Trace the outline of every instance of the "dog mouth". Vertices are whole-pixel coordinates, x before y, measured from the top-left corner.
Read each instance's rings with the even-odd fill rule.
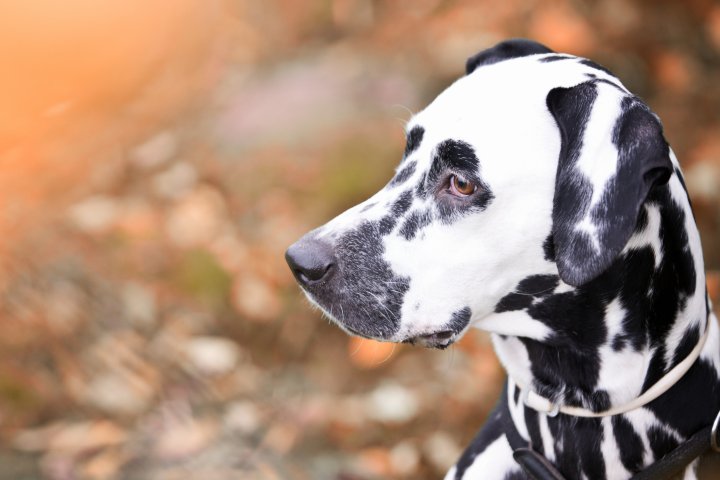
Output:
[[[409,337],[399,342],[399,343],[408,344],[421,347],[438,349],[442,350],[447,348],[457,340],[457,332],[450,330],[442,330],[436,332]],[[356,330],[348,326],[343,324],[342,328],[352,335],[367,339],[371,339],[379,341],[391,341],[393,340],[374,338],[364,333]]]
[[[451,345],[456,339],[457,332],[450,330],[443,330],[435,332],[416,336],[408,338],[401,342],[421,346],[428,348],[445,349]]]

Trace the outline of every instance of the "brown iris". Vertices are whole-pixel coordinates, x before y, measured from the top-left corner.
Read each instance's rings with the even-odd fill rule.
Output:
[[[457,175],[453,174],[450,179],[450,191],[453,195],[461,197],[469,196],[477,190],[477,186],[473,183]]]

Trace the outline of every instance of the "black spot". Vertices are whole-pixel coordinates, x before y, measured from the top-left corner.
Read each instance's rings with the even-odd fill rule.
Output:
[[[678,445],[678,441],[669,433],[661,427],[653,425],[647,431],[650,449],[651,449],[655,460],[659,460],[661,458],[667,453],[675,449]]]
[[[587,59],[583,59],[578,62],[596,70],[602,71],[603,72],[609,75],[614,77],[615,76],[610,70],[603,66],[591,60]]]
[[[389,186],[396,186],[405,182],[412,176],[416,169],[416,161],[411,161],[396,174],[394,178],[390,181]]]
[[[424,173],[421,178],[419,182],[416,185],[415,189],[415,193],[418,198],[424,199],[426,198],[428,193],[426,187],[427,177],[427,173]]]
[[[470,320],[471,316],[471,308],[467,306],[453,313],[450,320],[443,328],[450,330],[455,333],[458,333],[464,330],[467,326]]]
[[[504,296],[495,307],[495,312],[500,313],[510,311],[514,311],[523,310],[527,308],[531,305],[533,300],[532,296],[515,293],[511,293]]]
[[[532,275],[520,281],[516,289],[517,292],[535,297],[542,297],[547,295],[553,291],[559,284],[559,277],[556,275]]]
[[[710,425],[720,409],[720,384],[718,380],[717,372],[713,365],[703,358],[699,358],[682,378],[665,393],[652,402],[647,406],[661,421],[668,424],[686,438],[695,433],[705,426]]]
[[[394,228],[397,222],[397,218],[390,215],[387,215],[379,220],[378,224],[379,228],[379,232],[381,236],[385,236],[389,234]]]
[[[543,63],[547,63],[552,62],[577,58],[572,56],[559,54],[560,55],[549,55],[542,58],[539,61]]]
[[[698,343],[700,336],[700,332],[698,328],[689,328],[684,334],[675,351],[673,359],[673,364],[676,365],[686,358]]]
[[[424,136],[424,128],[420,126],[414,126],[407,135],[406,146],[404,154],[404,158],[406,158],[416,150],[418,149],[421,143]]]
[[[603,455],[600,448],[604,433],[600,419],[581,418],[565,415],[560,415],[547,418],[549,429],[556,442],[555,447],[556,459],[554,463],[566,479],[577,479],[585,477],[589,479],[606,479],[606,473]],[[539,437],[531,437],[534,446],[541,443],[543,439]]]
[[[611,346],[614,352],[619,352],[625,348],[626,342],[627,340],[625,336],[621,335],[616,335],[613,339]]]
[[[644,465],[643,459],[644,451],[642,440],[630,422],[623,415],[613,415],[611,419],[614,437],[620,454],[620,458],[623,465],[629,472],[636,473],[642,469]]]
[[[428,173],[428,182],[435,182],[443,172],[449,169],[466,174],[476,175],[479,168],[479,161],[472,146],[466,142],[448,139],[438,144],[433,162]]]
[[[546,324],[553,332],[550,337],[541,342],[527,338],[521,338],[527,349],[530,357],[535,389],[543,396],[597,410],[606,395],[596,390],[600,366],[599,348],[606,340],[607,328],[604,322],[605,308],[610,299],[605,296],[613,287],[611,278],[600,278],[587,285],[572,291],[552,294],[548,294],[525,308],[529,316]],[[508,301],[506,296],[498,305]]]
[[[418,231],[432,223],[432,217],[429,211],[421,211],[415,210],[408,215],[400,229],[399,232],[406,240],[412,240],[416,235]]]
[[[513,292],[503,297],[498,303],[495,308],[496,313],[521,310],[528,308],[532,303],[534,298],[538,298],[543,297],[551,293],[559,285],[559,278],[555,275],[533,275],[524,279],[518,284]]]
[[[539,43],[525,39],[511,39],[497,44],[493,47],[482,51],[468,59],[466,63],[466,73],[470,74],[476,69],[481,66],[489,65],[514,58],[522,57],[535,54],[555,53],[547,47]]]
[[[555,262],[555,250],[554,241],[552,233],[544,240],[543,245],[544,259],[548,261]]]
[[[394,228],[400,218],[408,211],[412,204],[413,200],[413,195],[412,190],[406,190],[398,196],[397,200],[392,205],[389,212],[379,222],[379,231],[382,236],[388,235]]]

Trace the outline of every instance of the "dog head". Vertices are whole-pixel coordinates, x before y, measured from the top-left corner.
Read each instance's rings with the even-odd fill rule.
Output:
[[[301,238],[287,250],[286,259],[307,297],[347,332],[365,337],[444,348],[457,339],[471,323],[491,316],[502,299],[527,277],[548,278],[552,290],[560,281],[574,287],[594,279],[615,260],[634,231],[641,206],[652,186],[666,181],[674,170],[657,116],[605,69],[585,59],[555,53],[538,43],[512,39],[480,53],[467,61],[467,73],[408,122],[406,151],[394,177],[375,195]]]

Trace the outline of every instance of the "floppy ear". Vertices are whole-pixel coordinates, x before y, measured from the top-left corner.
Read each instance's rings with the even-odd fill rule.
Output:
[[[554,53],[551,49],[535,41],[524,39],[511,39],[499,43],[493,47],[482,51],[466,60],[466,74],[471,74],[478,66],[488,65],[513,58],[544,53]]]
[[[617,87],[599,81],[591,81],[568,88],[554,88],[547,96],[547,105],[560,130],[561,142],[552,214],[555,257],[561,279],[570,285],[579,286],[595,278],[611,265],[625,246],[636,227],[639,211],[649,192],[655,185],[666,184],[673,170],[668,145],[663,136],[661,124],[653,112],[636,97],[631,96]]]

